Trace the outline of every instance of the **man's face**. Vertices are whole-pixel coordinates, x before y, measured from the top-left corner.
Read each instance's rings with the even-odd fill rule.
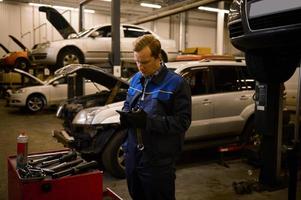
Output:
[[[160,66],[160,60],[159,58],[155,58],[151,56],[151,51],[149,47],[147,46],[137,53],[135,50],[134,54],[134,58],[136,62],[138,68],[141,73],[145,76],[153,75],[159,68]]]

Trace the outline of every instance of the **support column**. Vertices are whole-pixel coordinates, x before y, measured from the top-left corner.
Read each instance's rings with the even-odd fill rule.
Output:
[[[120,0],[113,0],[115,1],[111,1],[111,10],[112,34],[112,39],[111,37],[112,43],[111,51],[112,55],[113,73],[115,76],[120,77],[121,75],[121,71],[120,52]]]

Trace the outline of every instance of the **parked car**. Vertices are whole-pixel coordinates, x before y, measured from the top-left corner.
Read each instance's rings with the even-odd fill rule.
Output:
[[[0,59],[0,69],[4,69],[6,71],[10,71],[14,69],[12,68],[18,68],[24,70],[28,70],[31,65],[28,56],[29,51],[28,50],[18,39],[11,35],[8,36],[23,50],[21,51],[10,51],[3,45],[1,45],[2,49],[7,53],[1,58]]]
[[[67,75],[75,73],[82,76],[86,78],[84,90],[86,95],[104,91],[109,89],[105,85],[100,85],[90,80],[94,77],[98,75],[102,77],[100,74],[107,74],[102,70],[98,67],[90,65],[73,64],[65,67],[65,70],[63,70],[58,73],[56,73],[54,77],[44,82],[30,74],[18,69],[14,70],[20,73],[26,74],[34,86],[24,87],[18,89],[14,91],[12,90],[8,90],[9,96],[8,98],[10,106],[25,107],[32,112],[38,112],[42,110],[47,106],[55,105],[59,105],[63,101],[67,99]]]
[[[200,61],[196,61],[174,62],[166,63],[167,67],[183,76],[188,82],[191,88],[192,96],[192,122],[190,127],[186,134],[184,149],[211,147],[237,142],[250,143],[254,138],[254,102],[252,98],[255,84],[253,79],[248,76],[247,69],[244,61],[219,61],[204,60]],[[76,114],[73,120],[71,132],[67,131],[54,131],[54,136],[58,138],[66,145],[74,148],[84,154],[91,155],[96,159],[102,163],[106,170],[116,177],[124,177],[124,164],[123,151],[121,146],[124,142],[126,135],[126,131],[120,127],[119,116],[116,110],[120,110],[123,105],[123,101],[103,106],[93,107],[83,109]]]
[[[56,65],[57,68],[73,63],[87,63],[91,64],[100,63],[109,63],[111,56],[111,24],[99,25],[77,34],[74,33],[73,29],[69,23],[55,23],[61,20],[66,21],[63,16],[57,14],[56,10],[50,7],[40,7],[39,10],[46,13],[47,18],[55,27],[62,36],[65,39],[51,42],[47,42],[34,45],[30,57],[34,63],[48,65]],[[160,37],[153,32],[142,27],[128,24],[122,24],[120,27],[120,42],[121,60],[125,62],[133,62],[132,43],[137,37],[146,34],[152,34],[160,39],[162,46],[162,57],[165,62],[174,60],[177,54],[176,44],[174,40],[166,39]],[[65,37],[69,34],[69,39]],[[67,33],[63,32],[67,30]]]

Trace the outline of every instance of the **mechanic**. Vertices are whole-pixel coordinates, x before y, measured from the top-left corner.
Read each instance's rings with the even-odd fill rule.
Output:
[[[130,195],[135,200],[175,200],[175,160],[181,151],[184,140],[184,134],[189,127],[191,122],[191,93],[189,85],[180,75],[168,70],[164,63],[160,59],[161,46],[160,41],[151,35],[145,35],[138,38],[134,43],[134,56],[139,72],[136,73],[131,80],[123,110],[119,111],[120,115],[121,126],[128,128],[128,136],[125,143],[126,173],[127,182]]]

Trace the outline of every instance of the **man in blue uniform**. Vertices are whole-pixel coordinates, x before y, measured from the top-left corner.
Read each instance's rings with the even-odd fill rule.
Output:
[[[181,151],[184,139],[184,135],[191,122],[191,99],[190,88],[184,79],[179,75],[173,72],[169,71],[160,58],[161,46],[160,41],[151,35],[145,35],[138,38],[134,44],[134,56],[139,72],[135,74],[131,80],[123,110],[120,114],[121,125],[128,128],[128,134],[125,151],[126,163],[126,175],[129,192],[131,196],[134,200],[175,200],[175,161],[176,157]]]

